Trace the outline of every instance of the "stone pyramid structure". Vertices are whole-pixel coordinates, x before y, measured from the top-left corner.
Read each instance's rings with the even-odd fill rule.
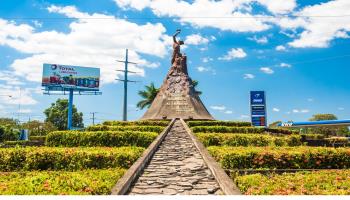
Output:
[[[214,119],[210,114],[204,105],[199,97],[198,93],[193,86],[192,79],[189,77],[187,69],[187,57],[180,52],[180,45],[185,44],[181,41],[177,41],[176,36],[181,32],[178,29],[176,33],[173,37],[174,41],[173,48],[174,49],[171,62],[172,65],[157,95],[152,104],[141,119],[141,120],[162,119],[169,119],[178,118],[189,119],[212,120]]]

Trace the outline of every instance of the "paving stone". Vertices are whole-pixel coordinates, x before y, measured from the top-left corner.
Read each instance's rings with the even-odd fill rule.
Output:
[[[223,194],[219,186],[211,172],[206,165],[203,159],[179,120],[177,120],[154,154],[150,162],[146,167],[141,175],[132,187],[129,194],[141,194],[145,195],[150,194],[165,194],[172,195],[177,194],[186,195],[193,194],[197,195],[214,194]]]

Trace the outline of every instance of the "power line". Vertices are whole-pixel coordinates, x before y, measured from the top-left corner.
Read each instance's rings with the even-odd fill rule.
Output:
[[[180,19],[178,18],[187,19],[261,19],[282,18],[295,18],[299,17],[310,18],[341,18],[350,17],[350,13],[345,15],[288,15],[266,16],[190,16],[162,17],[125,17],[121,18],[115,17],[78,17],[80,18],[72,17],[5,17],[1,19],[10,20],[74,20],[78,19],[83,20],[107,20],[124,19],[145,20],[157,20],[166,19]]]

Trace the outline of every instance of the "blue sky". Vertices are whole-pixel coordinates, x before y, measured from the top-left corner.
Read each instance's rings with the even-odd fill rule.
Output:
[[[216,119],[249,121],[249,90],[266,90],[268,119],[269,123],[278,120],[304,121],[317,113],[334,113],[341,119],[349,119],[350,101],[349,67],[350,55],[350,2],[346,0],[321,1],[275,0],[223,0],[219,1],[199,0],[186,1],[180,0],[161,1],[157,0],[92,0],[78,1],[0,0],[0,116],[17,118],[20,104],[20,120],[26,122],[29,118],[44,120],[43,110],[59,97],[66,97],[42,95],[41,84],[42,63],[53,63],[82,66],[101,67],[102,96],[75,96],[74,103],[84,115],[84,124],[91,124],[91,112],[96,112],[97,122],[114,119],[119,120],[122,116],[122,105],[123,85],[113,79],[122,78],[122,74],[114,70],[123,69],[123,64],[114,61],[124,57],[126,47],[130,52],[130,60],[137,62],[137,66],[130,66],[130,70],[139,72],[129,78],[141,82],[129,84],[129,120],[139,119],[146,110],[138,110],[135,106],[140,99],[137,92],[152,81],[159,88],[170,66],[171,44],[171,36],[177,28],[183,29],[180,36],[186,44],[182,51],[188,55],[189,75],[198,82],[202,100],[210,112]]]

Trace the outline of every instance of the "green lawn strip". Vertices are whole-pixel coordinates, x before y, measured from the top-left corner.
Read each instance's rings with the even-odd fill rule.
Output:
[[[212,146],[207,149],[213,157],[219,162],[224,169],[344,169],[350,167],[350,148],[338,148],[316,147],[308,147],[304,146],[298,147],[220,147]]]
[[[148,147],[158,135],[158,133],[152,132],[128,131],[88,131],[84,132],[78,131],[56,131],[48,134],[46,141],[46,146],[65,146],[69,147],[88,146],[107,146],[114,147],[131,146]]]
[[[302,145],[301,140],[301,136],[299,135],[275,136],[267,134],[246,134],[234,133],[236,134],[230,133],[196,133],[197,138],[206,146],[298,146]]]
[[[61,194],[74,195],[104,194],[105,195],[110,194],[111,189],[122,176],[127,169],[115,168],[109,168],[111,169],[93,170],[84,170],[75,172],[59,171],[41,171],[19,172],[0,172],[0,195],[49,195],[47,194],[57,195]]]
[[[322,170],[318,171],[308,171],[293,173],[285,173],[280,175],[276,174],[265,175],[257,174],[246,175],[237,177],[234,181],[238,187],[244,194],[255,195],[350,195],[350,170]]]
[[[95,168],[95,169],[114,168],[114,167],[129,168],[142,154],[145,148],[139,147],[120,147],[116,148],[106,147],[96,147],[74,148],[48,147],[27,147],[25,148],[17,147],[15,148],[6,148],[0,149],[0,171],[43,170],[63,170],[72,171]]]

